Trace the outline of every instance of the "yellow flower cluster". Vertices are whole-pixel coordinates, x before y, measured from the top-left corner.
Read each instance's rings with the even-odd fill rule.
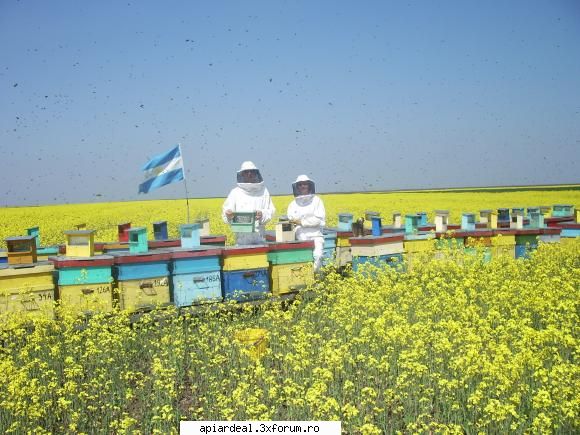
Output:
[[[0,430],[4,433],[177,433],[180,420],[342,420],[345,433],[577,433],[580,429],[579,305],[580,295],[580,240],[565,245],[544,244],[525,261],[502,256],[485,261],[482,253],[471,255],[449,249],[434,259],[426,258],[404,274],[390,268],[363,267],[356,273],[346,277],[330,272],[290,305],[270,302],[257,306],[229,303],[181,312],[172,307],[131,318],[123,312],[80,319],[60,312],[58,320],[38,320],[33,324],[5,320],[1,333],[0,386]],[[257,359],[234,336],[246,327],[268,330],[266,352]]]

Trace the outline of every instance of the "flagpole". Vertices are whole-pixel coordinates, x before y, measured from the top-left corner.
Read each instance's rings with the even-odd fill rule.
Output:
[[[184,178],[183,178],[185,190],[186,199],[187,213],[187,222],[189,225],[190,221],[190,215],[189,202],[189,198],[186,180],[186,172],[184,167],[183,169],[183,174]],[[180,143],[178,143],[178,145],[181,157],[183,163],[183,156]]]

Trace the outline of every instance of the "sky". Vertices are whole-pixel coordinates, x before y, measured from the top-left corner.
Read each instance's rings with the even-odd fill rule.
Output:
[[[291,184],[299,174],[308,174],[316,183],[317,192],[375,191],[451,187],[579,183],[580,137],[580,0],[409,1],[214,1],[156,1],[0,0],[0,206],[96,202],[186,197],[184,182],[169,185],[145,195],[136,193],[144,175],[141,169],[148,159],[181,143],[189,197],[225,197],[235,185],[237,169],[244,160],[255,161],[271,194],[291,194]]]

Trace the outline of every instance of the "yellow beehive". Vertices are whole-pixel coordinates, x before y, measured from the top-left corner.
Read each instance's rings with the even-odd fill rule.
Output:
[[[336,256],[335,260],[337,268],[338,267],[342,267],[347,265],[347,264],[352,262],[352,254],[351,247],[349,246],[342,246],[338,245],[336,248]]]
[[[151,308],[157,306],[168,305],[170,302],[169,277],[164,276],[156,278],[137,279],[118,281],[119,305],[122,310],[134,311],[146,308]]]
[[[94,254],[94,230],[80,230],[78,231],[65,231],[64,233],[66,237],[66,257],[92,257]]]
[[[272,294],[276,296],[296,291],[304,288],[313,283],[314,279],[313,268],[313,264],[309,262],[307,263],[302,263],[280,264],[271,266],[271,278],[272,282],[271,287]]]
[[[36,263],[35,265],[25,266],[13,266],[0,268],[0,313],[22,313],[30,317],[54,318],[54,299],[55,287],[53,279],[53,274],[54,268],[52,264],[44,263]]]
[[[113,309],[113,289],[111,283],[99,283],[97,284],[65,285],[59,286],[59,302],[61,306],[76,313],[103,312],[111,312]]]
[[[404,240],[403,244],[405,253],[410,253],[425,252],[434,250],[435,246],[433,237],[428,239],[408,240]]]
[[[223,271],[266,268],[269,266],[268,255],[268,247],[266,246],[245,247],[241,246],[235,246],[237,247],[226,248],[223,252]]]
[[[349,247],[351,246],[349,238],[352,237],[352,233],[346,233],[343,235],[342,233],[338,233],[337,236],[336,246],[343,247]]]
[[[499,235],[492,237],[491,238],[491,246],[515,246],[515,235],[513,234],[499,234]]]
[[[496,257],[507,256],[511,258],[515,258],[515,244],[513,245],[501,245],[493,246],[491,247],[491,251],[492,257]]]
[[[498,227],[498,214],[496,211],[492,211],[489,215],[489,218],[487,224],[487,228],[490,229],[497,229]]]

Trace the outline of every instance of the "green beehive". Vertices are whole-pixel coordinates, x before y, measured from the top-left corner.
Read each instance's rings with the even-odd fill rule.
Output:
[[[230,223],[231,228],[232,232],[247,233],[255,232],[256,220],[256,212],[235,212]]]

